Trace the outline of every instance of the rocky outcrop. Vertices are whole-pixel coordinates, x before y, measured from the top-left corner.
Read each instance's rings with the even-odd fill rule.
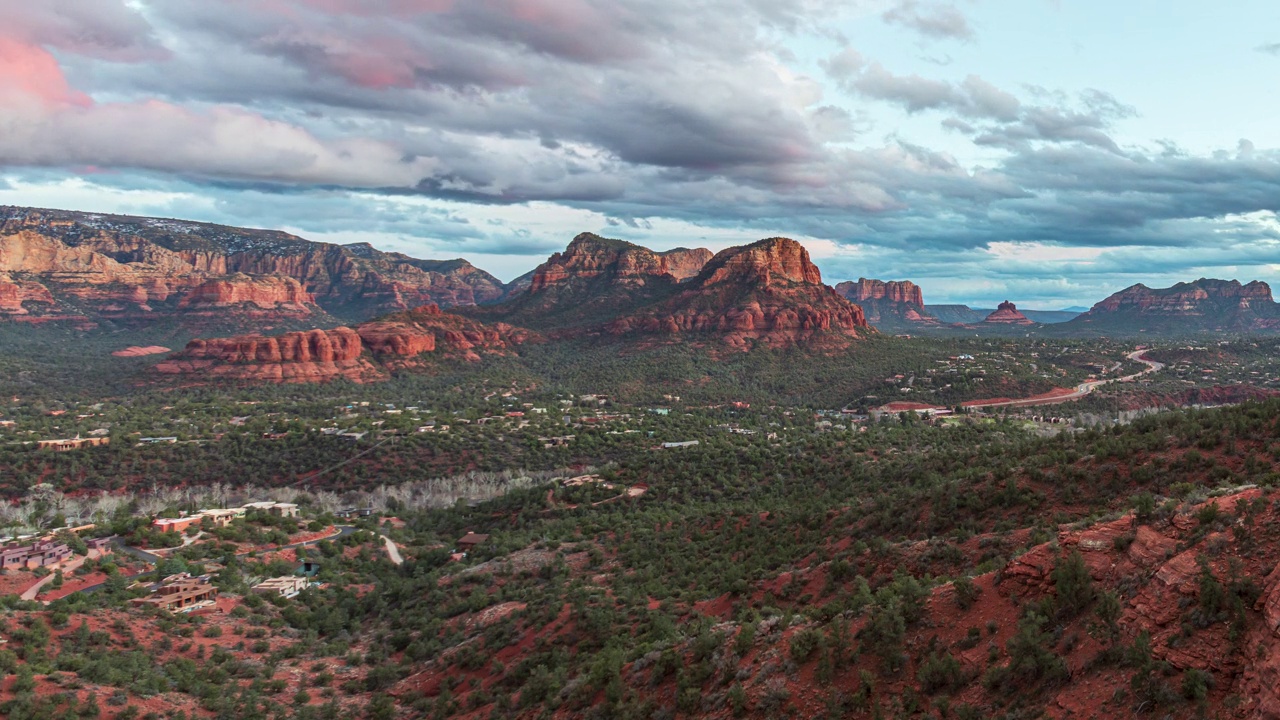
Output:
[[[810,260],[807,250],[796,241],[786,238],[769,238],[746,246],[731,248],[719,253],[709,261],[697,279],[698,287],[705,289],[723,283],[766,290],[804,285],[823,287],[820,271]]]
[[[860,278],[857,282],[844,282],[836,285],[835,290],[853,302],[860,303],[871,300],[885,300],[895,303],[907,304],[923,310],[924,304],[921,289],[911,281],[891,281],[887,282],[874,279]]]
[[[11,300],[6,307],[19,307],[51,317],[81,312],[106,320],[147,320],[168,316],[184,317],[217,308],[226,320],[243,311],[256,318],[272,313],[294,319],[329,314],[352,321],[427,304],[466,305],[496,301],[505,294],[503,284],[463,260],[432,261],[379,251],[366,244],[340,245],[310,242],[285,233],[170,220],[0,206],[0,273],[21,277],[50,291],[40,302]]]
[[[251,277],[241,273],[219,279],[206,281],[186,291],[179,303],[179,307],[195,309],[234,308],[240,306],[251,306],[255,308],[295,312],[305,314],[309,312],[308,306],[314,306],[314,297],[304,289],[299,281],[290,277]]]
[[[710,251],[704,249],[690,250],[681,248],[661,253],[623,241],[603,238],[590,233],[577,235],[564,252],[554,254],[533,272],[529,285],[529,293],[536,293],[569,283],[602,278],[617,285],[642,285],[654,277],[680,281],[696,275],[711,257]]]
[[[1151,314],[1168,314],[1184,316],[1205,314],[1210,308],[1210,301],[1226,301],[1241,309],[1248,309],[1255,303],[1266,305],[1274,304],[1269,284],[1259,281],[1254,281],[1242,286],[1237,280],[1226,281],[1203,278],[1192,283],[1179,283],[1169,288],[1153,290],[1142,284],[1138,284],[1119,292],[1096,304],[1089,312],[1119,312],[1130,309]]]
[[[678,335],[687,333],[714,334],[732,346],[747,348],[752,340],[776,347],[816,341],[846,340],[857,337],[868,327],[862,310],[822,283],[820,271],[810,260],[807,252],[798,242],[785,238],[770,238],[744,247],[730,248],[715,255],[697,276],[685,282],[673,297],[608,323],[604,329],[610,334]]]
[[[387,374],[367,359],[359,334],[351,328],[340,327],[330,330],[316,330],[305,332],[292,332],[272,337],[253,335],[219,339],[198,339],[191,341],[183,351],[176,356],[156,366],[157,371],[165,374],[194,376],[201,379],[215,378],[273,382],[309,382],[330,380],[342,377],[358,382],[384,378]]]
[[[397,368],[410,367],[418,364],[420,353],[438,351],[444,356],[476,361],[484,354],[503,355],[523,344],[542,341],[542,337],[531,331],[504,323],[483,324],[461,316],[443,312],[436,306],[432,305],[393,315],[359,325],[358,331],[366,348],[385,365]]]
[[[1169,288],[1153,289],[1141,284],[1132,286],[1110,296],[1071,322],[1067,327],[1096,329],[1114,332],[1159,332],[1183,334],[1218,331],[1280,331],[1280,305],[1274,302],[1270,288],[1265,282],[1255,281],[1243,285],[1235,280],[1228,281],[1203,278],[1190,283],[1179,283]]]
[[[54,307],[57,303],[47,288],[39,283],[32,281],[16,279],[4,273],[0,273],[0,315],[27,315],[35,312],[39,314],[44,307]]]
[[[885,281],[861,278],[856,282],[843,282],[835,285],[835,291],[863,309],[867,322],[880,328],[894,330],[910,330],[918,328],[938,326],[942,323],[925,309],[921,288],[909,281]]]
[[[1034,323],[1018,311],[1015,304],[1006,300],[998,305],[997,309],[986,317],[983,322],[988,324],[1011,325],[1033,325]]]
[[[665,252],[658,252],[624,241],[583,233],[574,238],[564,251],[553,254],[531,273],[512,282],[510,298],[494,306],[466,309],[464,314],[488,321],[502,321],[550,332],[580,333],[671,295],[701,269],[712,256],[708,250],[677,249]]]
[[[479,361],[481,354],[502,354],[519,344],[540,340],[533,332],[504,325],[489,327],[465,318],[441,312],[438,306],[431,305],[350,327],[289,333],[274,336],[250,335],[227,338],[192,340],[183,351],[154,367],[157,372],[196,380],[219,379],[278,382],[316,382],[344,378],[358,383],[386,379],[390,370],[423,365],[423,354]]]

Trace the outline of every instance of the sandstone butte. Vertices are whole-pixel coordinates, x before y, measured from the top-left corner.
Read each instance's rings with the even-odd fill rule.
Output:
[[[501,282],[463,261],[428,261],[376,250],[366,244],[344,246],[311,242],[283,233],[168,220],[8,207],[0,207],[0,315],[12,318],[80,316],[85,314],[110,320],[141,320],[164,316],[206,315],[215,310],[225,317],[240,314],[300,318],[327,312],[354,320],[427,304],[466,305],[497,300],[505,292]],[[78,306],[73,310],[57,300],[64,297]]]
[[[919,286],[909,281],[883,281],[875,279],[860,278],[857,282],[841,282],[834,287],[836,292],[862,308],[868,322],[873,324],[893,317],[911,324],[940,325],[940,321],[925,310],[922,292]]]
[[[856,303],[871,300],[887,300],[891,302],[907,304],[923,309],[924,305],[921,289],[915,284],[909,281],[883,281],[875,279],[860,278],[857,282],[843,282],[835,286],[836,291]]]
[[[1033,325],[1034,323],[1018,311],[1015,304],[1006,300],[998,305],[997,309],[986,317],[982,322],[989,324],[1020,325]]]
[[[344,378],[360,383],[387,379],[390,370],[421,365],[425,353],[478,361],[481,353],[503,354],[516,345],[541,339],[532,332],[503,324],[489,326],[441,311],[438,306],[430,305],[356,326],[285,333],[277,336],[249,335],[226,338],[192,340],[185,349],[155,366],[156,372],[199,380],[218,379],[277,382],[317,382]]]
[[[810,260],[807,251],[796,241],[785,238],[771,238],[745,246],[726,249],[715,255],[697,275],[681,283],[675,296],[606,324],[605,331],[616,336],[637,333],[664,335],[703,333],[719,335],[728,345],[745,348],[752,339],[776,347],[808,342],[847,342],[868,327],[862,310],[822,283],[820,271]]]

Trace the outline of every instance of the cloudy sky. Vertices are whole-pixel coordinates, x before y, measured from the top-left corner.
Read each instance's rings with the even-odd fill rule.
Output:
[[[701,246],[715,248],[783,234],[804,241],[830,282],[862,276],[917,280],[929,301],[990,305],[1007,297],[1029,308],[1087,305],[1136,281],[1158,286],[1203,276],[1280,281],[1280,5],[1271,0],[952,0],[0,0],[0,203],[157,215],[285,229],[315,240],[370,243],[422,257],[463,257],[509,281],[584,230],[658,247]]]

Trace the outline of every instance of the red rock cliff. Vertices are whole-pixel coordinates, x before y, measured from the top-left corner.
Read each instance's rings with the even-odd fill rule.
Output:
[[[17,315],[26,315],[30,312],[28,304],[53,306],[57,303],[48,289],[39,283],[15,279],[4,273],[0,273],[0,314]]]
[[[874,279],[860,278],[857,282],[842,282],[835,286],[836,291],[853,302],[858,303],[873,300],[883,300],[911,305],[923,310],[924,305],[921,288],[909,281],[883,281]]]
[[[746,347],[751,339],[776,347],[822,340],[856,337],[867,324],[862,310],[821,283],[821,274],[799,242],[784,238],[771,238],[744,247],[730,248],[714,256],[697,276],[686,282],[676,296],[637,313],[613,320],[606,327],[607,332],[618,335],[634,333],[665,335],[700,333],[718,335],[731,346]]]
[[[354,329],[345,327],[324,331],[293,332],[271,337],[256,335],[193,341],[171,359],[156,366],[158,372],[173,375],[187,375],[202,379],[225,378],[255,381],[288,382],[310,382],[330,380],[342,377],[358,382],[385,379],[390,369],[420,366],[423,354],[436,354],[478,361],[481,353],[504,353],[514,345],[539,340],[533,333],[506,325],[487,326],[469,319],[441,312],[437,306],[431,305],[362,324]]]
[[[697,280],[704,287],[726,282],[751,284],[767,288],[799,284],[822,286],[820,271],[810,260],[807,250],[797,242],[788,238],[770,238],[747,246],[728,249],[714,256]]]
[[[181,316],[215,307],[225,310],[224,318],[233,319],[242,309],[257,317],[270,310],[292,318],[325,310],[355,322],[379,314],[431,303],[466,305],[497,300],[506,290],[499,281],[461,260],[442,261],[418,260],[401,254],[381,252],[367,245],[342,246],[309,242],[284,233],[161,219],[0,207],[0,272],[24,273],[53,290],[75,297],[79,306],[110,319],[142,319],[165,316]],[[49,306],[41,311],[55,316],[64,309]]]
[[[691,250],[680,248],[663,254],[623,241],[606,239],[589,233],[583,233],[576,237],[563,253],[556,253],[534,271],[528,292],[536,293],[572,280],[605,278],[619,284],[644,284],[646,278],[668,276],[677,280],[683,280],[696,274],[711,257],[711,253],[704,249]]]

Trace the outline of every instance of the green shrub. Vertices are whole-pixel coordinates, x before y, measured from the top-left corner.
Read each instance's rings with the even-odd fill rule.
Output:
[[[801,664],[809,659],[822,643],[823,637],[815,628],[806,628],[793,635],[790,641],[790,655],[794,661]]]
[[[930,655],[921,665],[918,672],[918,679],[924,692],[931,694],[945,690],[954,691],[964,684],[964,679],[960,662],[950,654],[945,652],[940,655],[935,653]]]

